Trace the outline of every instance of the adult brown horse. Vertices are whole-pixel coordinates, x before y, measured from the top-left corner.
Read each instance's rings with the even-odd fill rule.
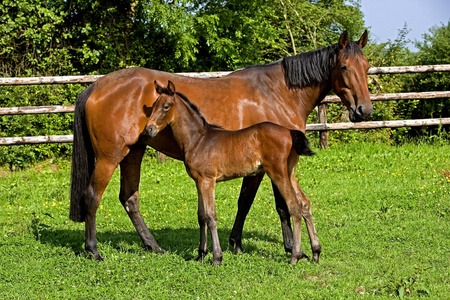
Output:
[[[153,81],[165,82],[171,80],[179,90],[195,103],[209,122],[230,130],[243,128],[266,121],[278,124],[290,129],[305,131],[307,117],[318,103],[333,89],[348,109],[350,120],[356,122],[368,118],[374,110],[368,93],[367,79],[368,63],[361,49],[367,44],[367,32],[356,42],[350,41],[345,31],[340,37],[337,44],[298,55],[284,58],[280,61],[265,65],[248,67],[221,78],[211,79],[195,79],[170,73],[140,68],[125,69],[111,73],[99,79],[80,94],[77,100],[74,121],[70,218],[75,221],[85,222],[85,250],[98,260],[102,260],[97,250],[96,229],[96,212],[105,189],[116,167],[120,164],[121,176],[120,200],[146,247],[156,252],[162,251],[145,224],[139,210],[139,186],[141,161],[147,145],[177,159],[184,160],[183,155],[176,143],[169,127],[152,139],[142,134],[157,96]],[[239,198],[237,215],[230,237],[230,242],[235,248],[235,252],[241,251],[241,238],[244,222],[263,176],[259,174],[244,178]],[[282,227],[285,251],[292,251],[292,234],[289,212],[276,186],[272,184]]]
[[[297,181],[295,174],[300,155],[314,155],[309,147],[309,143],[304,133],[297,130],[291,130],[276,124],[268,122],[259,123],[240,130],[226,130],[208,123],[194,104],[182,94],[176,92],[175,86],[170,80],[166,89],[155,81],[155,88],[160,95],[154,104],[152,112],[147,124],[147,132],[150,137],[154,137],[166,127],[170,126],[175,140],[182,152],[187,173],[195,181],[198,193],[198,220],[200,228],[200,242],[197,260],[202,260],[208,252],[207,243],[207,229],[211,232],[214,264],[219,265],[222,261],[222,252],[217,231],[217,219],[215,205],[215,186],[217,182],[263,173],[267,174],[279,191],[289,210],[293,223],[293,243],[291,259],[291,264],[297,263],[299,259],[307,257],[301,251],[301,218],[305,220],[310,238],[314,261],[318,263],[321,248],[312,218],[310,201],[302,191]]]

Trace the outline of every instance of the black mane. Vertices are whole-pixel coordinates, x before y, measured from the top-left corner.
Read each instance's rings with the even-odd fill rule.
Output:
[[[298,88],[304,87],[310,85],[314,85],[322,82],[328,80],[332,70],[336,63],[338,44],[335,44],[330,46],[288,57],[286,57],[281,61],[285,74],[285,80],[287,85],[291,88],[297,87]],[[362,54],[361,47],[355,42],[349,41],[347,45],[344,49],[343,55],[346,56],[354,54]]]
[[[208,123],[204,117],[201,113],[198,107],[193,103],[183,94],[179,92],[176,92],[177,95],[194,111],[200,118],[203,122],[204,127],[209,129],[210,128],[218,128],[222,129],[222,127],[220,126]]]

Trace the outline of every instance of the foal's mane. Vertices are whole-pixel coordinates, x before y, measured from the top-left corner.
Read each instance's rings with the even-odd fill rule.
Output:
[[[177,94],[194,112],[202,121],[205,128],[209,129],[212,128],[218,128],[222,129],[222,127],[220,126],[208,123],[200,111],[198,107],[187,98],[187,96],[182,93],[178,92],[176,92],[176,96]]]

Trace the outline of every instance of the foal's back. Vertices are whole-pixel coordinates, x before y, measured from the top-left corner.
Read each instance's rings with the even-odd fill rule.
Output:
[[[274,165],[285,165],[290,157],[298,157],[293,147],[293,142],[290,130],[274,123],[263,122],[241,130],[232,131],[216,128],[210,128],[205,134],[192,153],[186,153],[186,165],[189,169],[199,173],[198,175],[208,177],[213,177],[218,181],[253,175],[264,171],[264,168]]]

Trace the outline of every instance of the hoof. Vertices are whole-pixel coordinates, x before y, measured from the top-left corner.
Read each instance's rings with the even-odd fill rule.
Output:
[[[316,253],[314,254],[313,255],[313,262],[319,264],[319,255],[321,254]]]
[[[218,259],[214,259],[213,266],[215,267],[220,266],[221,262],[222,262],[222,258]]]
[[[206,253],[202,252],[199,251],[199,253],[196,259],[194,260],[197,261],[203,261],[207,254],[207,251]]]
[[[234,253],[235,255],[241,253],[243,253],[243,250],[241,245],[241,241],[238,241],[233,238],[231,238],[229,239],[229,243],[234,249]]]
[[[234,249],[234,254],[236,255],[244,252],[243,251],[243,250],[241,246],[235,246]]]
[[[153,251],[158,254],[162,254],[161,255],[165,254],[166,251],[162,248],[160,247],[157,248]]]
[[[103,262],[103,258],[97,253],[95,254],[91,252],[88,252],[90,258],[99,262]]]
[[[308,261],[309,262],[310,262],[310,258],[305,254],[302,251],[301,254],[299,256],[295,256],[293,255],[291,259],[290,264],[296,264],[299,260],[303,260],[304,259]]]

